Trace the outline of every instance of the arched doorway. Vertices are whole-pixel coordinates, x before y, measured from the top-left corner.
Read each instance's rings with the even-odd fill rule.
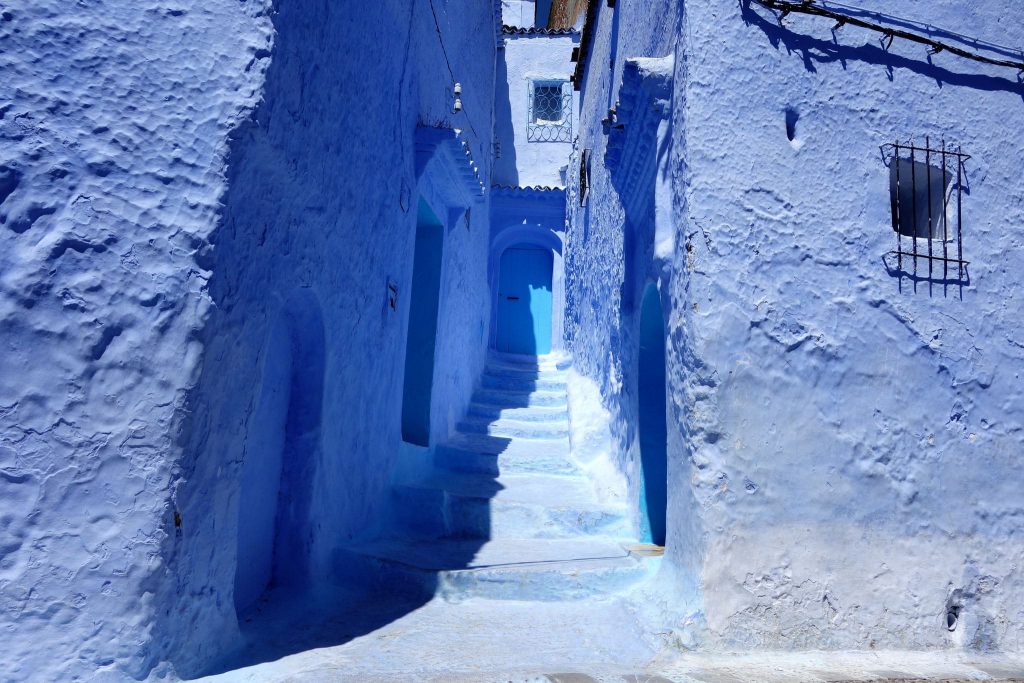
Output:
[[[641,311],[638,380],[638,420],[641,463],[641,488],[640,497],[642,533],[645,541],[664,546],[666,537],[667,490],[667,443],[665,327],[660,295],[656,285],[650,284],[645,290]]]
[[[526,244],[518,244],[508,248],[501,254],[498,278],[498,304],[496,346],[498,351],[531,355],[543,355],[551,352],[553,258],[551,251]]]
[[[319,304],[312,292],[302,291],[288,299],[272,325],[264,348],[259,399],[249,423],[240,486],[237,538],[237,559],[234,592],[236,611],[240,612],[255,601],[273,583],[292,583],[306,579],[309,553],[309,506],[314,468],[319,452],[325,360],[325,332]]]

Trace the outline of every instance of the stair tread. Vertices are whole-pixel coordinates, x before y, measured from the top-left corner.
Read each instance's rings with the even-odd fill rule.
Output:
[[[578,509],[582,511],[605,510],[610,514],[620,514],[625,510],[598,501],[587,483],[578,476],[564,476],[536,473],[503,475],[497,478],[469,473],[439,472],[422,480],[399,484],[408,488],[442,490],[461,497],[483,498],[504,503],[544,506],[553,509]]]
[[[498,412],[503,420],[508,414],[508,419],[514,419],[525,422],[562,421],[568,422],[568,411],[566,406],[550,406],[506,407],[474,401],[470,403],[468,418],[492,419],[480,413],[494,414]]]
[[[501,427],[533,428],[546,429],[561,427],[568,429],[569,421],[566,415],[548,420],[531,420],[517,419],[513,417],[504,417],[492,418],[485,416],[469,414],[461,421],[468,424]]]
[[[562,569],[573,571],[582,568],[628,568],[638,566],[638,560],[614,540],[596,537],[562,539],[497,539],[485,542],[478,540],[446,539],[426,541],[383,539],[351,548],[360,554],[427,571],[467,572],[498,569],[511,572],[549,571]]]
[[[524,439],[473,433],[455,432],[442,448],[465,450],[488,455],[496,455],[505,453],[518,455],[524,457],[536,456],[541,457],[549,457],[553,454],[568,456],[569,446],[568,437],[564,437],[552,439]]]

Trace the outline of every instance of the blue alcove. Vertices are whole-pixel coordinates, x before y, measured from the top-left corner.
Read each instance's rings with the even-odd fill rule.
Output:
[[[429,446],[430,434],[430,416],[441,278],[443,259],[444,227],[426,203],[420,199],[418,211],[408,326],[402,411],[402,437],[405,442],[422,446]]]
[[[249,422],[239,495],[236,569],[234,595],[236,610],[240,612],[257,600],[270,585],[305,580],[308,566],[309,506],[313,471],[319,451],[325,359],[325,331],[319,304],[312,292],[303,289],[287,299],[270,327],[262,359],[260,393]]]
[[[645,541],[664,546],[666,537],[667,485],[666,361],[665,340],[665,327],[660,295],[656,286],[652,283],[645,290],[641,311],[638,380],[638,420],[641,463],[641,488],[640,497],[642,533]]]

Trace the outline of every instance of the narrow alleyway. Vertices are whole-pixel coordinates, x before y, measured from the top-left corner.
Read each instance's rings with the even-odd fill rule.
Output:
[[[451,602],[475,597],[496,599],[558,601],[606,596],[634,584],[651,568],[651,560],[634,556],[623,546],[631,537],[625,505],[601,504],[570,454],[565,372],[570,361],[562,356],[538,359],[494,353],[468,415],[450,440],[437,448],[436,468],[425,476],[396,486],[396,526],[382,539],[353,551],[368,562],[382,589],[392,585],[437,585],[438,594]]]
[[[301,670],[310,656],[317,660],[317,676],[327,675],[315,648],[334,644],[329,658],[344,658],[346,675],[353,676],[353,664],[364,669],[358,680],[382,680],[415,669],[446,676],[498,671],[514,663],[525,671],[571,666],[592,670],[601,661],[639,668],[655,653],[654,642],[646,642],[627,595],[656,569],[661,558],[633,542],[625,504],[600,501],[571,453],[566,377],[572,359],[564,355],[532,357],[492,352],[468,414],[449,441],[437,447],[435,467],[395,483],[395,516],[379,539],[350,548],[341,559],[351,585],[361,584],[363,592],[322,590],[289,602],[271,594],[249,618],[247,649],[222,664],[223,675],[209,680],[274,680],[281,672]],[[238,667],[281,658],[285,659],[247,669]],[[497,624],[502,638],[492,637]]]

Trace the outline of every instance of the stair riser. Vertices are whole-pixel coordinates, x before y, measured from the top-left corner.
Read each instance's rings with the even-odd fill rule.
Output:
[[[539,379],[519,378],[504,376],[497,376],[486,374],[481,378],[481,386],[488,388],[527,392],[538,391],[566,392],[566,385],[564,381],[548,379]]]
[[[572,571],[556,567],[546,571],[521,572],[500,567],[457,572],[441,572],[438,576],[438,595],[450,602],[459,602],[472,598],[481,598],[497,600],[544,601],[559,601],[582,600],[623,590],[644,576],[643,570],[638,566],[587,569],[585,561]]]
[[[561,425],[557,423],[515,424],[490,423],[479,421],[466,421],[458,423],[458,430],[465,433],[487,434],[491,436],[520,439],[540,439],[547,440],[568,438],[569,432],[567,424]]]
[[[391,599],[398,597],[408,599],[427,601],[434,597],[439,585],[438,575],[385,560],[339,549],[335,552],[332,559],[332,578],[335,584],[350,589],[358,588],[371,593],[384,593]]]
[[[580,471],[565,458],[556,456],[524,458],[520,456],[498,455],[473,452],[460,449],[439,448],[436,454],[436,461],[438,466],[457,472],[490,474],[496,476],[503,473],[539,473],[577,475]]]
[[[469,416],[490,420],[507,419],[520,422],[541,423],[568,423],[568,410],[556,408],[506,408],[474,403],[469,406],[468,412]]]
[[[513,567],[496,567],[470,570],[450,569],[435,571],[419,569],[395,562],[355,554],[342,550],[334,555],[334,581],[349,588],[356,584],[367,590],[395,596],[425,600],[437,595],[450,602],[459,602],[472,598],[530,601],[559,601],[582,600],[623,590],[644,577],[645,571],[640,564],[610,567],[600,566],[588,567],[585,560],[568,572],[564,566],[552,566],[549,570],[534,567],[534,571],[518,571]],[[467,564],[473,558],[466,557]]]
[[[572,366],[572,359],[563,356],[529,357],[492,351],[487,361],[487,366],[502,366],[528,369],[535,368],[557,370],[566,370]]]
[[[410,512],[396,514],[394,533],[418,539],[463,538],[495,539],[508,538],[568,538],[589,534],[627,537],[630,531],[625,515],[601,510],[582,511],[475,497],[461,496],[445,491],[401,487],[395,491],[396,510]]]
[[[568,373],[563,370],[549,368],[542,370],[512,366],[513,365],[491,363],[486,366],[484,371],[485,375],[497,377],[507,377],[515,379],[538,380],[552,380],[564,383],[568,377]]]
[[[473,398],[473,402],[501,408],[557,407],[564,408],[568,405],[565,393],[539,393],[509,392],[493,389],[481,389],[476,392]]]

